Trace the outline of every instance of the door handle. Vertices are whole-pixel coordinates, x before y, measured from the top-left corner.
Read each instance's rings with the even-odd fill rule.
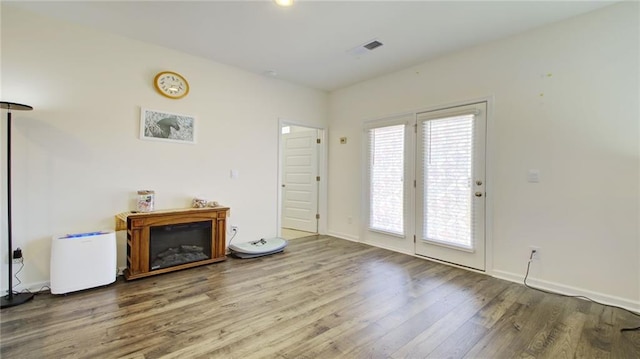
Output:
[[[281,185],[283,188],[287,186],[284,184]]]
[[[483,193],[482,195],[482,192],[475,192],[475,196],[478,197],[482,197]]]

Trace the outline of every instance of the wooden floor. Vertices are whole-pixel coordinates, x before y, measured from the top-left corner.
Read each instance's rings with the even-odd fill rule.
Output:
[[[325,236],[314,236],[291,241],[285,253],[251,260],[229,259],[223,262],[128,282],[119,279],[116,284],[63,296],[39,295],[31,302],[1,311],[1,358],[402,358],[640,358],[640,334],[636,332],[619,333],[619,328],[640,325],[640,320],[623,311],[581,300],[546,294],[495,278],[360,244]]]

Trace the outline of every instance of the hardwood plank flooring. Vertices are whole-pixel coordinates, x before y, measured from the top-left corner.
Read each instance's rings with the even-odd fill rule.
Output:
[[[261,258],[244,260],[231,258],[224,262],[127,282],[120,278],[115,284],[60,296],[39,293],[32,302],[0,311],[0,357],[5,358],[344,358],[640,358],[640,332],[619,333],[620,328],[640,325],[640,319],[624,311],[577,299],[546,294],[514,283],[413,257],[327,236],[312,236],[292,240],[284,253]]]

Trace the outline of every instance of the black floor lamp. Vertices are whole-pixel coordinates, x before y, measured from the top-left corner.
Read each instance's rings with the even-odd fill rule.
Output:
[[[34,295],[33,293],[13,293],[13,273],[12,264],[13,260],[12,255],[13,252],[12,241],[11,193],[11,110],[32,110],[33,108],[27,105],[15,103],[0,101],[0,108],[7,109],[7,213],[8,217],[7,228],[8,254],[8,294],[1,298],[1,308],[5,308],[20,305],[32,299]]]

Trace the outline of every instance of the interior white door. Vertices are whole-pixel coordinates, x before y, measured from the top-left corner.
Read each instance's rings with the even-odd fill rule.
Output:
[[[293,132],[282,134],[283,152],[283,184],[282,227],[316,233],[318,229],[318,197],[319,183],[317,179],[318,169],[318,130],[308,130],[300,132]]]
[[[485,195],[486,102],[417,114],[417,136],[416,233],[415,253],[424,256],[484,271],[485,267]]]

